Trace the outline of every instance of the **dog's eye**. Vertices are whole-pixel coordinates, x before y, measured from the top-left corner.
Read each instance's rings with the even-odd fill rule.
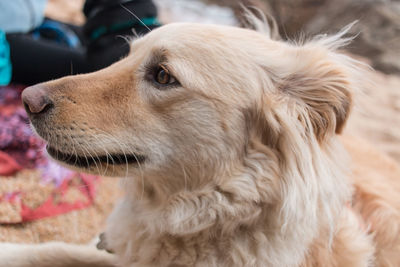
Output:
[[[171,84],[176,82],[176,79],[172,76],[169,74],[168,70],[163,67],[160,66],[157,71],[155,77],[155,81],[160,84],[162,85],[166,85]]]

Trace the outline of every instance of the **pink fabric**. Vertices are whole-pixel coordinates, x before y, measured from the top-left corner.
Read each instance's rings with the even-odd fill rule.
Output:
[[[31,169],[39,169],[42,174],[42,183],[54,185],[54,193],[63,196],[74,186],[69,182],[73,179],[80,179],[83,185],[79,189],[85,200],[69,201],[65,201],[61,196],[61,200],[55,201],[53,196],[49,196],[49,198],[36,209],[31,209],[23,204],[23,199],[27,192],[8,192],[0,197],[0,205],[7,204],[17,205],[16,209],[21,211],[21,218],[19,222],[30,221],[45,217],[53,216],[65,213],[74,210],[84,208],[92,204],[95,194],[95,187],[99,177],[77,173],[69,170],[48,159],[45,152],[45,143],[34,135],[30,127],[27,115],[21,104],[21,95],[23,88],[22,86],[9,86],[7,87],[0,87],[0,176],[11,176],[24,168]],[[15,221],[10,222],[4,221],[0,223],[15,223]]]
[[[48,164],[48,160],[45,155],[44,149],[45,145],[43,141],[38,138],[33,134],[29,124],[29,120],[25,111],[22,106],[20,98],[23,87],[19,86],[20,87],[0,87],[0,151],[10,156],[18,164],[27,168],[32,168],[43,167]],[[11,175],[14,173],[2,173],[0,169],[0,175]]]
[[[0,152],[0,175],[4,175],[6,176],[15,174],[18,171],[22,169],[21,165],[20,165],[9,155],[8,154],[1,151]]]
[[[85,197],[87,199],[84,201],[77,200],[72,203],[61,199],[61,201],[55,202],[54,197],[50,196],[42,205],[35,209],[31,209],[22,203],[18,203],[21,205],[21,216],[23,222],[30,221],[42,218],[63,214],[71,211],[85,208],[91,205],[93,202],[95,194],[95,183],[99,177],[83,174],[79,174],[79,177],[84,184],[78,188]],[[70,178],[64,180],[60,187],[56,190],[60,193],[62,197],[66,194],[71,187],[69,182],[72,177],[68,177]]]

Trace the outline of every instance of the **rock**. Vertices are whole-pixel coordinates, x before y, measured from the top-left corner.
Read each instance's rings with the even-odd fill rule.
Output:
[[[265,12],[275,17],[280,28],[282,38],[297,39],[302,32],[307,36],[311,36],[322,33],[335,33],[348,24],[356,20],[360,21],[350,30],[350,35],[357,36],[347,49],[352,53],[366,57],[370,59],[373,67],[386,73],[395,73],[400,74],[400,1],[378,0],[337,0],[333,1],[323,0],[244,0],[244,6],[254,6]],[[229,6],[236,10],[236,14],[240,17],[240,3],[237,1],[219,0],[204,0],[206,1]]]
[[[345,25],[355,20],[360,20],[351,31],[351,35],[359,34],[348,48],[350,52],[366,57],[370,59],[373,67],[386,73],[400,73],[400,2],[390,1],[372,1],[337,0],[333,1],[327,1],[319,10],[314,17],[303,26],[309,35],[324,32],[333,32],[337,31]]]

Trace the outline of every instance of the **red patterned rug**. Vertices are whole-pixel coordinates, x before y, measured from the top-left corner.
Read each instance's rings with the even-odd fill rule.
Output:
[[[21,104],[21,93],[24,86],[15,86],[0,87],[0,223],[19,223],[66,213],[70,211],[84,208],[90,206],[93,202],[95,194],[95,188],[99,177],[73,172],[48,159],[46,155],[44,142],[34,135],[30,127],[27,115]],[[27,185],[25,186],[22,179],[25,174]],[[30,170],[29,174],[25,170]]]

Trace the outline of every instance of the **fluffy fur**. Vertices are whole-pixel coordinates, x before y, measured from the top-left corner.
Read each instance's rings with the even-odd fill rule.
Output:
[[[104,259],[104,264],[128,267],[147,266],[400,266],[399,202],[384,197],[385,191],[377,192],[365,185],[363,179],[350,180],[347,157],[336,135],[342,131],[350,112],[353,93],[360,88],[360,64],[335,50],[347,42],[343,37],[346,30],[334,36],[321,36],[299,45],[272,40],[269,36],[255,31],[223,26],[188,24],[172,24],[162,27],[135,41],[130,55],[106,69],[90,74],[68,77],[36,86],[26,90],[44,90],[55,105],[49,114],[32,120],[35,129],[54,149],[66,154],[93,157],[96,163],[86,167],[83,171],[125,177],[123,183],[126,193],[109,218],[105,235],[106,248],[115,253],[115,259]],[[165,86],[156,83],[154,72],[161,64],[178,82]],[[115,153],[144,158],[138,162],[124,165],[113,163]],[[20,265],[1,253],[8,266],[33,266],[45,260],[40,257]],[[66,253],[49,247],[47,251],[61,266]],[[72,253],[76,258],[75,266],[79,266],[81,257]],[[108,155],[106,163],[100,158]],[[399,199],[398,191],[392,194]]]

